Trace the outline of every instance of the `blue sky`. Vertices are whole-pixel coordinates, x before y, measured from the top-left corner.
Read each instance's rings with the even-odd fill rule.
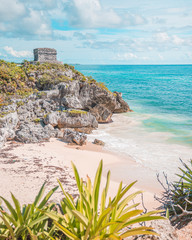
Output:
[[[24,59],[33,60],[33,49],[39,47],[49,47],[57,49],[58,53],[58,60],[68,63],[93,64],[192,64],[192,0],[117,0],[21,0],[0,0],[0,58],[6,60],[19,62]]]

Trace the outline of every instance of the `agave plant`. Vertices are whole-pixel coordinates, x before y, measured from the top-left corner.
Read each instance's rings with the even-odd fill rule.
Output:
[[[73,168],[79,193],[80,194],[76,202],[71,195],[65,191],[60,181],[58,181],[64,195],[64,198],[61,202],[61,213],[56,213],[52,211],[47,211],[44,213],[52,219],[56,228],[65,235],[65,239],[80,239],[84,240],[91,239],[122,239],[129,236],[144,234],[156,235],[152,228],[143,226],[135,226],[133,225],[144,221],[148,221],[158,219],[166,219],[156,214],[160,211],[153,211],[143,214],[143,210],[137,210],[136,207],[140,204],[133,204],[132,201],[142,191],[138,191],[127,196],[126,194],[135,183],[134,182],[127,186],[123,187],[122,181],[120,184],[116,196],[112,199],[107,197],[110,180],[110,172],[108,172],[105,188],[102,190],[101,199],[99,199],[103,162],[101,161],[97,170],[93,186],[89,177],[88,176],[87,181],[85,184],[81,178],[74,164],[72,163]],[[54,237],[54,235],[49,235],[50,239],[59,239]]]
[[[174,205],[174,209],[170,206],[169,205],[171,215],[173,214],[174,216],[174,211],[172,210],[175,210],[175,211],[179,217],[190,215],[192,215],[192,159],[190,162],[190,165],[185,164],[183,161],[181,161],[184,167],[184,168],[179,167],[179,168],[181,172],[180,174],[176,174],[179,178],[180,179],[172,184],[172,185],[170,197],[172,204],[173,207]]]
[[[31,204],[21,206],[19,202],[13,194],[11,194],[12,199],[15,206],[10,205],[12,204],[4,198],[0,197],[6,206],[9,211],[9,213],[5,211],[0,206],[0,239],[25,240],[30,239],[34,240],[41,239],[48,239],[44,233],[48,228],[48,217],[38,210],[43,209],[50,210],[54,207],[54,203],[47,205],[47,202],[58,187],[56,187],[49,191],[43,199],[43,195],[45,190],[45,183],[44,183],[35,199],[35,201]]]

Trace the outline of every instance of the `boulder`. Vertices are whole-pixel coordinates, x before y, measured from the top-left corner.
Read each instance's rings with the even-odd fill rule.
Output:
[[[97,118],[95,119],[99,122],[97,123],[108,123],[112,121],[111,118],[112,116],[112,112],[104,106],[102,105],[96,105],[94,108],[90,109],[91,114]]]
[[[54,112],[49,114],[45,117],[44,122],[46,124],[50,124],[55,127],[56,126],[61,129],[62,128],[74,128],[89,127],[94,128],[98,127],[98,123],[96,119],[93,115],[88,112],[79,110],[68,110],[66,111],[59,112]]]
[[[5,140],[10,140],[14,139],[15,135],[15,131],[13,129],[7,128],[0,128],[0,136],[2,136],[5,142]]]
[[[6,113],[8,112],[2,113],[1,111],[0,117],[1,115],[0,120],[0,128],[5,128],[14,129],[16,128],[19,121],[18,115],[17,112]]]
[[[24,104],[18,107],[17,111],[19,116],[19,120],[22,121],[20,122],[28,120],[29,121],[39,118],[43,118],[46,114],[56,110],[57,108],[56,104],[53,100],[43,99],[33,99],[35,100],[31,100],[24,102]]]
[[[4,145],[6,140],[5,137],[0,135],[0,150]]]
[[[90,83],[84,83],[81,88],[79,98],[80,96],[80,100],[84,108],[85,109],[89,109],[94,107],[97,105],[102,105],[112,112],[113,112],[116,106],[116,99],[114,95],[109,91],[103,87],[98,85],[94,83],[88,84]]]
[[[59,130],[61,129],[55,128],[50,124],[47,125],[43,128],[48,132],[49,132],[51,137],[62,138],[63,136],[63,131]]]
[[[86,142],[87,136],[85,134],[77,132],[78,131],[69,130],[71,129],[66,129],[64,132],[63,139],[65,142],[79,145],[83,145],[87,143]]]
[[[64,133],[62,133],[64,132],[58,129],[54,129],[56,139],[57,138],[63,138]]]
[[[103,141],[96,139],[95,139],[93,143],[94,144],[102,146],[106,145],[105,144]]]
[[[7,140],[12,140],[15,136],[15,131],[13,129],[7,128],[0,128],[0,149],[2,148]]]
[[[128,111],[132,112],[131,108],[130,110],[128,103],[127,105],[127,102],[124,101],[122,97],[122,93],[116,92],[115,90],[114,94],[116,98],[116,106],[113,112],[115,113],[119,113],[128,112]]]
[[[61,83],[58,85],[59,93],[59,98],[60,106],[63,106],[68,109],[68,108],[83,109],[83,107],[80,101],[79,94],[80,89],[80,85],[78,81],[73,81],[69,83]]]
[[[94,129],[95,128],[89,127],[83,127],[81,128],[75,128],[75,131],[82,133],[89,134],[91,134]]]
[[[60,113],[58,111],[54,111],[56,112],[53,112],[44,116],[44,122],[46,125],[49,124],[53,126],[53,127],[58,126],[58,122],[60,118]]]
[[[25,123],[20,126],[19,130],[16,131],[15,141],[16,140],[20,142],[27,143],[35,143],[44,141],[48,141],[50,139],[51,135],[51,131],[47,129],[42,126],[40,125],[42,124],[36,124],[31,122],[29,123]]]

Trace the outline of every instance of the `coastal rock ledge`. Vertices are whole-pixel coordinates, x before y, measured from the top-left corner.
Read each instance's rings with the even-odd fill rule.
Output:
[[[98,82],[91,77],[87,77],[70,66],[66,64],[46,63],[41,64],[37,62],[32,64],[26,61],[22,64],[18,65],[0,60],[0,77],[1,81],[0,96],[0,149],[7,140],[15,140],[25,143],[29,143],[47,141],[52,137],[60,138],[78,144],[84,144],[86,139],[84,132],[89,133],[98,127],[98,123],[111,123],[113,113],[121,113],[131,111],[128,105],[123,99],[121,93],[109,91],[104,84]]]

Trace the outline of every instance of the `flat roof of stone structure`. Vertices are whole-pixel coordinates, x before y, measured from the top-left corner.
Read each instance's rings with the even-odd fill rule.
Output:
[[[37,48],[32,51],[36,52],[40,52],[44,53],[45,52],[49,52],[54,53],[52,52],[57,53],[57,51],[53,48]]]

